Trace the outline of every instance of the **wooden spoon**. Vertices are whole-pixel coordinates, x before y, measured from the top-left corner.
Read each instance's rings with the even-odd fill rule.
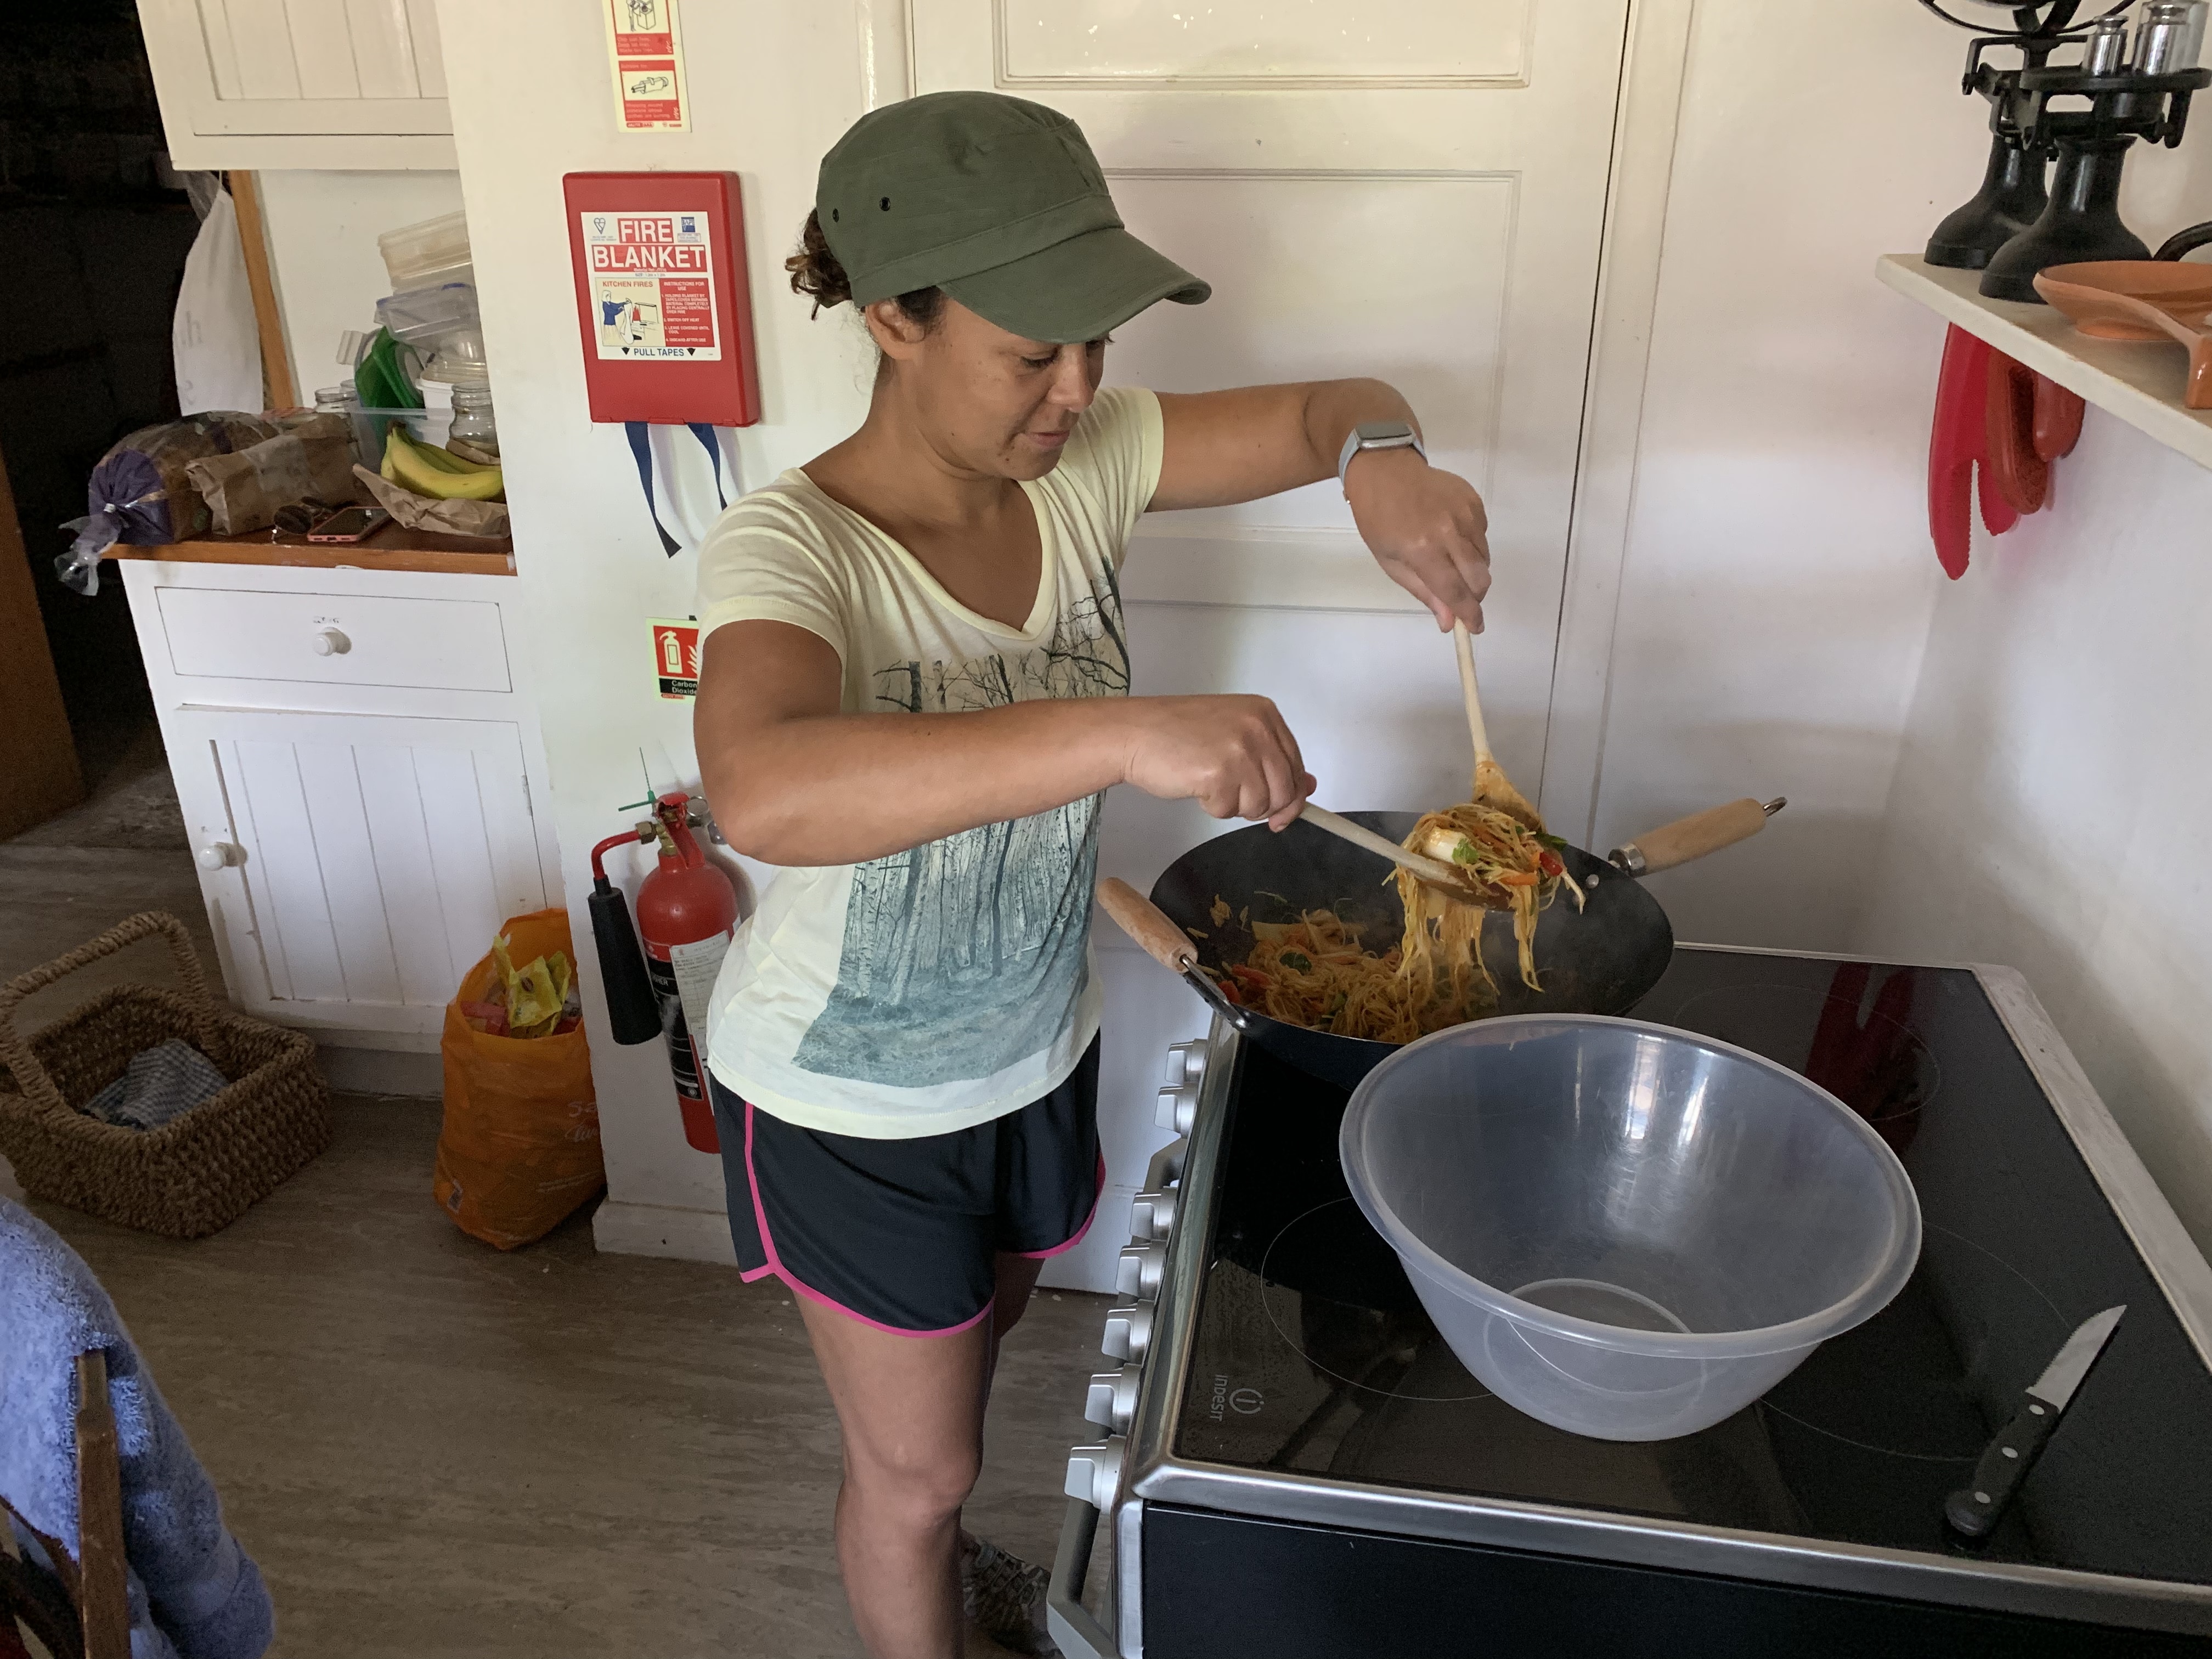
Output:
[[[1545,828],[1539,814],[1508,779],[1491,750],[1480,704],[1470,634],[1464,622],[1455,620],[1453,626],[1464,705],[1474,754],[1471,799],[1480,805],[1504,813],[1540,833]]]
[[[1476,881],[1461,866],[1449,861],[1411,852],[1389,838],[1309,801],[1300,816],[1318,828],[1385,859],[1412,873],[1423,884],[1455,902],[1498,910],[1510,908],[1510,896],[1501,887]]]

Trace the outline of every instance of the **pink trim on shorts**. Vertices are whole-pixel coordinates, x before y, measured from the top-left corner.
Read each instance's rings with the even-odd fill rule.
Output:
[[[1082,1242],[1095,1222],[1105,1191],[1107,1170],[1102,1150],[1098,1154],[1097,1180],[1093,1205],[1085,1221],[1074,1234],[1059,1244],[1040,1250],[1010,1253],[1024,1258],[1036,1260],[1049,1259],[1071,1250]]]
[[[764,1267],[741,1274],[742,1282],[751,1282],[771,1273],[797,1294],[874,1329],[902,1337],[918,1339],[949,1336],[971,1329],[993,1313],[996,1300],[988,1301],[975,1315],[958,1323],[938,1329],[920,1331],[890,1325],[867,1316],[800,1281],[781,1263],[768,1225],[752,1158],[754,1106],[746,1101],[744,1155],[748,1181],[758,1232],[768,1262]],[[1102,1154],[1101,1176],[1103,1183],[1103,1168]]]

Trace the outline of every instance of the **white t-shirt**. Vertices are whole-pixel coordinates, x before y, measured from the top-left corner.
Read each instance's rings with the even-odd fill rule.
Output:
[[[1088,939],[1101,796],[1031,817],[976,828],[863,864],[783,870],[767,888],[757,913],[739,929],[716,982],[708,1031],[710,1069],[723,1084],[762,1110],[804,1127],[869,1138],[908,1138],[954,1132],[1016,1109],[1052,1091],[1073,1070],[1098,1029],[1100,998]],[[963,606],[897,542],[793,470],[729,507],[702,544],[698,610],[702,638],[725,622],[762,618],[794,624],[827,641],[842,664],[842,713],[885,714],[973,711],[1031,699],[1126,696],[1129,667],[1117,573],[1130,533],[1157,488],[1163,452],[1158,398],[1139,387],[1101,390],[1048,476],[1023,486],[1036,512],[1042,550],[1040,590],[1024,628],[1012,628]]]

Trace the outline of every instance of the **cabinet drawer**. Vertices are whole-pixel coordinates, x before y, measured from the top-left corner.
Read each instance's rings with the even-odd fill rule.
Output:
[[[163,586],[155,591],[173,672],[181,677],[503,692],[512,688],[498,605],[481,600],[391,598]]]

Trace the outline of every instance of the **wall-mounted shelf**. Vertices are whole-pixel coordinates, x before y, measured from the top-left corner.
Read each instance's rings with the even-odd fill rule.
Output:
[[[1885,285],[1917,301],[2013,358],[2207,468],[2212,468],[2212,411],[2192,411],[2182,406],[2188,354],[2171,343],[2106,341],[2081,335],[2063,314],[2049,306],[1984,298],[1978,291],[1979,271],[1931,266],[1917,255],[1892,254],[1878,258],[1875,275]]]
[[[349,568],[412,573],[514,575],[514,568],[511,539],[465,538],[407,531],[389,524],[366,542],[358,544],[310,544],[304,538],[266,531],[236,538],[206,538],[178,544],[138,546],[117,544],[106,556],[125,560],[324,568]]]

